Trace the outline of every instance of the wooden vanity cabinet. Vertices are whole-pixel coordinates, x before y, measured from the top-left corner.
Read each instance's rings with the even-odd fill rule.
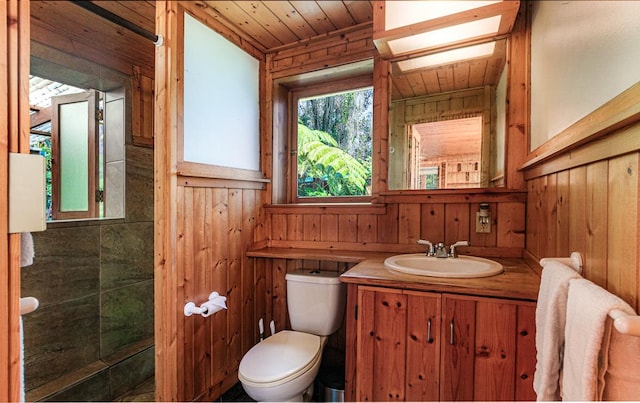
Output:
[[[532,384],[533,372],[535,368],[535,303],[524,301],[364,286],[357,286],[357,298],[350,298],[350,310],[358,314],[348,319],[356,329],[353,349],[347,346],[347,373],[347,396],[357,401],[388,401],[392,400],[427,401],[482,400],[486,401],[507,400],[535,400]]]

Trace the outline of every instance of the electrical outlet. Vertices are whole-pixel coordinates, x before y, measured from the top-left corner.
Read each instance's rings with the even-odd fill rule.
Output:
[[[476,233],[490,233],[491,231],[491,220],[490,216],[486,217],[481,216],[481,212],[477,212],[476,215]],[[481,222],[485,220],[485,223]]]

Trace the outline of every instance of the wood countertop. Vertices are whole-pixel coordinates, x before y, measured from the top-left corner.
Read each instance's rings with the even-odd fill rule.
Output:
[[[540,283],[540,278],[523,260],[512,258],[490,258],[502,264],[505,270],[503,273],[494,276],[481,278],[443,278],[422,276],[393,272],[384,267],[384,257],[367,259],[342,274],[340,278],[342,282],[363,285],[380,286],[401,289],[442,292],[471,295],[507,298],[536,301]]]
[[[444,278],[421,276],[393,272],[386,269],[383,263],[385,258],[399,253],[387,252],[285,248],[263,248],[247,252],[248,257],[296,259],[312,259],[359,263],[341,275],[340,280],[345,283],[386,287],[411,290],[440,292],[527,300],[536,301],[541,278],[521,259],[515,258],[490,258],[504,265],[505,272],[491,277],[466,279],[454,278]]]

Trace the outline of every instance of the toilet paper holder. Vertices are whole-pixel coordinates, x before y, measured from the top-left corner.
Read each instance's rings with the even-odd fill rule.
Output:
[[[191,316],[194,314],[198,314],[204,317],[210,316],[214,313],[219,311],[223,309],[227,309],[226,302],[226,297],[220,296],[218,292],[213,292],[209,295],[209,299],[205,302],[198,306],[193,302],[187,302],[184,307],[183,311],[185,316]]]

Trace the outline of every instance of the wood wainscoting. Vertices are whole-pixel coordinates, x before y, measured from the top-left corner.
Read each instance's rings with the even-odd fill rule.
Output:
[[[552,158],[530,167],[525,172],[528,191],[527,214],[526,256],[533,261],[544,257],[567,256],[574,251],[580,252],[584,260],[583,276],[622,298],[638,311],[640,307],[640,177],[640,122],[613,133],[595,138],[583,145],[558,154]]]
[[[465,192],[423,193],[419,192],[382,196],[377,199],[383,204],[341,205],[276,205],[266,206],[267,227],[270,231],[270,247],[402,252],[422,252],[425,247],[416,244],[417,239],[425,239],[434,242],[443,242],[448,245],[461,240],[470,240],[471,247],[460,248],[461,253],[469,253],[481,256],[521,257],[524,244],[524,217],[526,196],[524,192],[469,191]],[[489,203],[492,217],[492,232],[487,234],[475,233],[475,214],[483,202]]]

